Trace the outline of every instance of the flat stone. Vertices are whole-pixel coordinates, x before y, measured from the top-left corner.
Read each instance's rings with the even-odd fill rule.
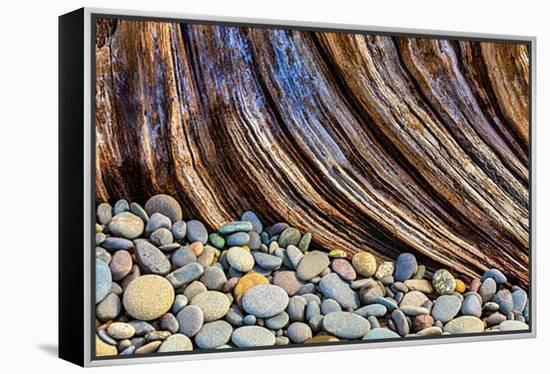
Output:
[[[146,203],[144,207],[149,216],[153,215],[155,213],[160,213],[169,218],[172,222],[176,222],[182,219],[182,211],[181,207],[177,201],[172,197],[168,195],[162,194],[158,194],[151,197]]]
[[[257,232],[255,233],[260,234],[263,230],[263,225],[261,221],[255,212],[251,211],[247,211],[243,213],[241,217],[241,221],[249,221],[252,225],[252,231]]]
[[[195,342],[199,348],[206,349],[212,349],[217,348],[229,342],[233,331],[232,326],[227,322],[221,320],[219,321],[210,322],[205,324],[195,337]]]
[[[123,212],[114,216],[109,223],[109,231],[112,235],[129,239],[134,239],[138,237],[143,233],[144,229],[144,222],[137,216],[132,213],[128,212]]]
[[[96,305],[100,302],[110,293],[112,286],[112,277],[111,272],[108,265],[103,261],[99,259],[96,259],[95,272],[95,293]]]
[[[456,282],[454,278],[450,272],[444,269],[440,269],[434,273],[432,279],[432,283],[433,287],[437,294],[442,295],[451,295],[455,290],[456,286]]]
[[[401,310],[397,309],[392,312],[391,317],[392,320],[394,324],[398,334],[403,337],[407,335],[408,335],[410,328],[407,319],[405,315]]]
[[[404,306],[399,308],[405,315],[413,317],[421,315],[428,315],[430,312],[430,310],[424,307],[418,306]]]
[[[121,302],[119,296],[113,293],[108,294],[96,307],[96,316],[100,321],[105,322],[109,320],[112,320],[118,317],[121,311]]]
[[[300,231],[295,228],[291,227],[289,227],[280,233],[278,240],[279,245],[283,248],[285,248],[289,245],[292,245],[297,246],[301,238],[301,234]]]
[[[436,299],[433,305],[431,313],[432,317],[437,321],[441,321],[442,323],[446,323],[452,319],[458,314],[460,310],[462,305],[461,300],[457,297],[453,295],[442,295]]]
[[[247,245],[252,250],[256,250],[260,249],[262,244],[261,239],[259,234],[253,231],[252,231],[247,234],[249,235],[250,239]]]
[[[152,244],[143,239],[138,239],[134,242],[136,247],[134,251],[141,269],[146,273],[165,275],[169,273],[171,269],[171,265],[165,254]]]
[[[218,249],[222,249],[225,245],[225,240],[222,236],[217,233],[213,233],[209,235],[208,239],[210,244],[214,247]]]
[[[498,325],[503,322],[507,319],[505,315],[504,315],[500,313],[497,312],[493,313],[487,317],[486,322],[488,327],[490,327]]]
[[[265,319],[265,325],[270,329],[276,331],[283,328],[287,325],[289,321],[289,317],[288,313],[284,312],[282,312],[272,317]]]
[[[148,222],[149,218],[149,216],[143,207],[142,207],[138,204],[134,202],[132,202],[129,207],[130,211],[139,217],[145,222]]]
[[[135,354],[147,354],[151,353],[156,352],[162,343],[161,339],[145,344],[134,351]]]
[[[529,329],[529,325],[525,323],[520,321],[511,320],[507,320],[502,322],[498,325],[498,329],[501,331],[510,331],[527,330]]]
[[[354,313],[359,315],[365,318],[372,316],[378,317],[382,317],[387,313],[387,309],[384,305],[378,304],[370,304],[357,309],[352,313]]]
[[[336,300],[327,298],[323,300],[320,307],[321,308],[321,312],[324,316],[325,315],[329,313],[338,311],[342,311],[342,309],[340,305]]]
[[[174,267],[177,268],[182,267],[190,263],[197,261],[197,257],[193,250],[188,246],[183,246],[176,250],[171,256],[171,260]]]
[[[241,232],[246,232],[253,231],[254,228],[252,223],[249,221],[233,221],[228,223],[221,226],[218,230],[219,233],[223,235],[230,235],[234,233]]]
[[[189,300],[193,299],[193,297],[200,293],[208,291],[206,287],[202,282],[198,281],[194,281],[185,286],[183,293],[185,297]]]
[[[121,340],[122,339],[128,339],[134,336],[135,332],[135,328],[130,324],[122,322],[115,322],[110,324],[107,331],[110,336],[115,339]]]
[[[298,278],[305,281],[308,281],[318,276],[328,267],[330,262],[328,256],[324,253],[317,251],[313,251],[305,254],[298,266],[297,271]]]
[[[493,268],[486,271],[481,278],[481,282],[485,281],[488,277],[494,279],[497,284],[507,283],[507,279],[506,277],[500,270],[496,269]]]
[[[237,302],[240,302],[243,296],[247,291],[256,286],[264,284],[269,284],[269,280],[264,276],[254,272],[252,272],[245,275],[239,279],[237,283],[233,289],[233,294]]]
[[[182,309],[177,313],[176,318],[179,324],[179,332],[189,337],[193,337],[199,332],[203,325],[204,321],[204,315],[202,310],[199,306],[195,305],[188,305]]]
[[[452,334],[471,333],[480,333],[484,331],[484,326],[483,321],[476,317],[472,316],[462,316],[449,321],[444,327],[444,332]]]
[[[395,280],[400,281],[404,281],[411,278],[416,273],[417,269],[417,262],[415,256],[409,253],[403,253],[398,256],[396,262],[394,276]]]
[[[118,214],[122,212],[129,211],[129,205],[128,201],[124,199],[119,199],[115,204],[113,208],[113,214]]]
[[[277,315],[285,310],[289,302],[288,296],[285,290],[278,286],[265,284],[267,285],[259,285],[252,288],[245,293],[242,299],[242,308],[248,313],[260,318],[268,318]]]
[[[323,277],[319,283],[319,288],[323,295],[327,298],[333,299],[338,302],[343,309],[356,309],[360,304],[359,297],[356,292],[352,290],[348,283],[344,281],[334,272]]]
[[[110,356],[114,356],[118,354],[118,352],[116,346],[105,343],[100,337],[96,335],[95,348],[95,352],[96,356],[101,357]]]
[[[172,313],[176,314],[183,308],[188,305],[188,299],[185,295],[179,294],[175,296],[175,298],[174,302],[172,306]]]
[[[187,222],[187,232],[186,236],[188,241],[192,243],[193,242],[200,242],[204,245],[208,240],[208,233],[206,228],[203,223],[197,220],[191,220]]]
[[[250,236],[248,233],[242,232],[238,232],[230,235],[226,238],[226,244],[229,246],[243,246],[248,244],[250,240]]]
[[[240,247],[232,247],[227,251],[226,258],[229,264],[235,269],[241,272],[247,272],[253,269],[255,263],[254,258],[250,252]]]
[[[400,307],[405,306],[411,305],[414,306],[422,306],[425,302],[429,300],[426,295],[418,291],[412,291],[405,294],[400,304]]]
[[[305,323],[301,322],[294,322],[288,326],[287,332],[287,336],[290,340],[292,342],[296,344],[301,344],[310,339],[311,339],[313,334],[310,326]]]
[[[208,322],[223,318],[227,313],[231,305],[230,301],[226,295],[220,292],[216,291],[208,291],[199,294],[194,297],[191,301],[191,305],[195,305],[201,308],[203,312],[204,316],[204,321]]]
[[[172,284],[175,289],[189,283],[200,278],[204,272],[203,266],[196,262],[192,262],[174,271],[166,276],[166,279]]]
[[[367,333],[363,338],[363,340],[371,340],[386,339],[397,338],[401,337],[398,334],[391,330],[386,328],[375,328],[371,330],[367,332]]]
[[[122,250],[126,250],[128,251],[133,249],[134,247],[134,243],[130,240],[122,238],[111,237],[107,237],[102,243],[101,246],[106,249],[110,251]]]
[[[102,203],[98,205],[96,212],[97,218],[99,223],[103,225],[105,225],[109,223],[112,218],[112,208],[110,204],[106,203]]]
[[[145,275],[136,278],[129,283],[123,295],[123,304],[126,311],[129,315],[136,319],[146,321],[158,318],[167,312],[171,307],[173,303],[175,295],[172,285],[163,277],[156,275]]]
[[[380,304],[384,306],[391,312],[399,307],[397,303],[394,299],[387,297],[378,297],[375,299],[375,303]]]
[[[120,250],[115,252],[109,264],[109,267],[112,275],[112,279],[116,281],[120,280],[130,273],[132,268],[133,264],[132,258],[129,252],[124,250]]]
[[[373,276],[377,270],[377,266],[375,257],[371,254],[367,252],[359,252],[352,257],[352,264],[358,274],[364,277],[368,278]]]
[[[162,343],[158,349],[158,352],[171,352],[192,351],[193,349],[193,345],[191,340],[186,336],[182,334],[174,334],[165,339]]]
[[[353,266],[349,262],[348,260],[344,259],[334,259],[331,265],[334,272],[338,274],[342,279],[349,281],[353,281],[358,276]]]
[[[259,252],[254,252],[253,255],[256,264],[265,269],[270,270],[274,270],[279,268],[282,264],[283,260],[280,258],[276,256],[265,253]]]
[[[135,335],[138,336],[144,336],[151,332],[155,331],[155,329],[150,323],[143,321],[135,320],[128,322],[134,327],[135,331]]]
[[[238,328],[234,330],[230,340],[238,347],[250,347],[267,346],[271,346],[275,344],[276,340],[275,335],[269,330],[259,326],[244,326]]]
[[[405,286],[411,291],[419,291],[426,294],[430,294],[434,293],[434,290],[432,286],[431,282],[425,279],[410,279],[404,281]]]
[[[227,280],[227,278],[223,270],[218,267],[214,266],[209,266],[211,267],[206,268],[200,280],[206,287],[207,289],[212,290],[221,291],[223,287]]]
[[[356,314],[348,312],[332,312],[325,316],[322,323],[324,330],[337,337],[347,339],[358,339],[363,337],[370,329],[370,324],[366,319]]]
[[[443,333],[443,329],[442,331],[441,327],[436,326],[432,326],[427,328],[426,328],[417,332],[417,335],[420,336],[441,336]]]

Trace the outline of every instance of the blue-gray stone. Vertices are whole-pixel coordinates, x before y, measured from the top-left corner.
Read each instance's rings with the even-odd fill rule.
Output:
[[[482,282],[488,278],[490,278],[494,279],[497,284],[507,283],[507,279],[506,277],[500,270],[496,269],[493,268],[486,271],[483,275],[481,279],[481,283]]]
[[[300,231],[295,228],[291,227],[289,227],[283,231],[279,236],[278,241],[279,245],[283,248],[285,248],[289,245],[294,245],[294,246],[298,245],[299,242],[301,238],[301,234]]]
[[[177,294],[179,295],[176,295],[174,302],[172,306],[172,313],[176,314],[182,309],[186,306],[188,305],[188,301],[187,297],[181,294]]]
[[[196,262],[192,262],[174,271],[166,276],[166,279],[176,288],[180,287],[195,280],[200,278],[204,272],[203,266]]]
[[[152,214],[147,223],[145,229],[145,234],[148,236],[153,232],[158,229],[163,228],[165,228],[169,230],[171,229],[172,223],[169,218],[160,213],[155,213],[153,214]]]
[[[172,263],[175,268],[179,268],[193,262],[197,262],[197,257],[194,251],[188,246],[183,246],[177,250],[172,254],[171,259]]]
[[[108,265],[103,261],[99,259],[96,259],[95,272],[95,284],[96,282],[95,290],[95,294],[96,304],[100,303],[109,293],[112,287],[112,278],[110,269]]]
[[[354,313],[359,315],[365,318],[370,317],[368,316],[382,317],[387,313],[387,309],[384,305],[378,304],[370,304],[357,309],[352,313]]]
[[[396,281],[404,281],[411,278],[415,274],[417,270],[417,262],[415,256],[409,253],[403,253],[398,256],[395,267],[394,277]]]
[[[197,220],[191,220],[187,222],[187,240],[192,243],[198,241],[204,244],[208,241],[208,233],[203,223]]]
[[[283,231],[289,227],[288,223],[280,222],[273,225],[268,232],[271,237],[275,236],[279,234]]]
[[[319,303],[318,303],[314,300],[310,299],[307,304],[305,314],[306,320],[311,320],[315,315],[319,315],[321,313]],[[306,296],[305,294],[304,297]]]
[[[332,299],[324,299],[321,304],[321,312],[324,316],[325,315],[329,313],[338,311],[342,311],[340,304],[334,300]]]
[[[242,308],[248,313],[260,318],[270,318],[284,311],[289,303],[289,299],[285,290],[281,287],[269,284],[262,284],[264,285],[259,285],[252,288],[245,293],[242,299]]]
[[[305,233],[301,238],[297,246],[301,251],[305,253],[308,251],[312,238],[312,234],[310,233]]]
[[[148,241],[143,239],[137,239],[135,242],[135,253],[141,269],[146,273],[165,275],[169,273],[171,269],[171,264],[164,253]]]
[[[149,216],[145,209],[143,208],[138,204],[134,202],[133,201],[130,205],[130,211],[139,217],[145,222],[148,222],[149,218]]]
[[[265,269],[272,270],[278,269],[282,264],[282,259],[276,256],[260,252],[254,252],[253,255],[256,264]]]
[[[243,314],[239,307],[235,305],[234,305],[232,306],[231,306],[228,312],[225,316],[225,320],[229,322],[231,325],[236,326],[242,326],[243,324],[243,318],[244,320]]]
[[[513,306],[513,310],[519,312],[519,313],[523,313],[526,307],[528,299],[528,295],[527,294],[524,290],[520,289],[516,289],[516,290],[512,292]]]
[[[370,329],[370,325],[367,319],[355,314],[348,312],[332,312],[325,316],[322,323],[324,330],[337,337],[347,339],[358,339],[363,337]]]
[[[201,329],[203,325],[204,321],[204,315],[202,310],[199,306],[195,305],[188,305],[178,312],[176,316],[180,327],[179,331],[188,337],[192,337],[198,333]]]
[[[397,309],[393,311],[391,315],[391,319],[396,329],[398,334],[403,337],[407,335],[408,335],[410,328],[408,321],[405,315],[401,310]]]
[[[250,240],[250,237],[248,233],[244,232],[237,232],[230,235],[226,238],[226,244],[229,246],[243,246],[248,244]]]
[[[263,225],[261,221],[254,211],[247,211],[243,213],[241,217],[241,221],[249,221],[252,225],[252,231],[253,231],[259,234],[261,233],[263,229]]]
[[[274,345],[276,341],[275,335],[269,330],[265,328],[258,326],[244,326],[238,328],[234,330],[230,340],[238,347],[246,347],[269,346]]]
[[[102,242],[101,246],[106,249],[110,251],[125,250],[130,250],[134,248],[134,243],[130,240],[123,238],[112,237],[108,237]]]
[[[246,315],[243,319],[243,323],[246,325],[255,325],[257,321],[257,320],[256,316],[249,314],[250,315]]]
[[[289,245],[286,249],[285,254],[289,264],[290,264],[292,269],[297,269],[300,262],[304,256],[304,255],[301,250],[297,247],[292,245]]]
[[[486,278],[482,283],[478,291],[478,292],[482,298],[482,302],[485,303],[491,300],[495,294],[496,292],[497,286],[496,281],[492,278]]]
[[[121,199],[116,202],[113,208],[113,211],[114,215],[118,214],[122,212],[128,211],[130,207],[129,208],[129,203],[125,199]]]
[[[185,238],[187,231],[187,225],[185,221],[180,220],[174,223],[171,228],[171,231],[175,240],[182,240]]]
[[[262,243],[261,238],[260,240],[260,235],[254,231],[252,231],[248,233],[250,240],[249,238],[248,247],[252,250],[257,250],[261,247]]]
[[[375,299],[375,303],[380,304],[386,307],[388,311],[392,312],[394,310],[398,308],[398,305],[396,301],[388,297],[378,297]]]
[[[312,331],[309,325],[305,323],[301,322],[294,322],[288,327],[287,332],[287,336],[290,340],[292,342],[296,344],[301,344],[312,337]]]
[[[397,338],[401,337],[398,334],[391,330],[386,328],[374,328],[368,332],[367,333],[363,338],[363,340],[371,340],[386,339]]]
[[[229,235],[238,232],[246,232],[253,231],[253,224],[249,221],[235,221],[222,225],[218,230],[218,232],[223,235]]]
[[[319,288],[325,297],[333,299],[337,301],[343,309],[348,309],[350,308],[354,310],[360,305],[359,297],[356,292],[352,290],[348,283],[344,281],[335,273],[331,273],[324,276],[319,283]]]
[[[493,299],[493,301],[499,305],[499,311],[503,314],[507,314],[511,312],[512,312],[514,306],[512,294],[509,290],[505,289],[504,289],[497,292]]]
[[[270,329],[276,331],[283,328],[287,325],[289,321],[289,317],[288,313],[284,312],[281,313],[268,319],[265,319],[265,325]]]
[[[445,323],[449,321],[455,317],[459,312],[461,308],[462,304],[460,299],[453,295],[442,295],[437,298],[434,303],[432,309],[431,314],[434,319]]]
[[[227,322],[222,320],[211,322],[204,324],[200,331],[196,335],[194,340],[196,344],[199,348],[206,349],[213,349],[221,346],[225,344],[230,340],[233,329],[231,325]]]
[[[479,317],[481,317],[482,311],[481,298],[475,294],[470,294],[465,296],[461,309],[461,315],[469,315]]]

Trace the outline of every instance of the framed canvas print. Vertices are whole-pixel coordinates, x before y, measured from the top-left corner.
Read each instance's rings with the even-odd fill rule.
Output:
[[[533,145],[535,39],[530,37],[473,34],[342,25],[210,17],[84,8],[59,17],[60,80],[59,357],[84,366],[223,357],[535,337],[535,275]]]

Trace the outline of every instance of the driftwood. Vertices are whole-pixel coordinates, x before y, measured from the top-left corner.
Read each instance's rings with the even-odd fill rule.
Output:
[[[151,195],[162,192],[175,196],[182,204],[186,218],[197,217],[213,228],[239,216],[244,210],[253,209],[266,221],[286,221],[303,231],[312,231],[315,245],[326,249],[341,248],[351,252],[368,250],[381,259],[394,259],[400,252],[412,252],[432,271],[445,266],[466,280],[493,266],[503,270],[512,280],[526,285],[529,277],[529,194],[528,190],[529,52],[525,44],[498,43],[312,32],[171,23],[104,20],[98,23],[96,117],[96,182],[98,203],[123,198],[142,203]]]

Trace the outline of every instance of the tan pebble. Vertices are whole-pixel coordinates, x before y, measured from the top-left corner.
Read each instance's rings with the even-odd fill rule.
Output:
[[[162,343],[162,341],[160,340],[156,340],[144,345],[141,347],[135,350],[134,354],[144,354],[151,353],[157,351],[157,350]]]
[[[106,343],[100,338],[96,335],[96,343],[95,352],[96,356],[100,357],[101,356],[113,356],[118,354],[117,348],[114,346]]]
[[[375,257],[371,254],[367,252],[359,252],[353,256],[352,260],[352,264],[355,269],[357,273],[367,278],[373,276],[377,269],[376,261]]]
[[[195,241],[197,242],[194,242],[189,245],[190,249],[194,252],[196,256],[200,256],[202,253],[204,249],[204,245],[199,241]]]
[[[137,319],[146,321],[155,319],[166,313],[171,307],[175,297],[174,287],[166,279],[160,276],[151,274],[138,277],[128,284],[123,296],[123,305],[128,314]]]
[[[410,280],[405,280],[404,283],[410,291],[418,291],[422,292],[426,294],[430,294],[434,293],[434,290],[432,285],[430,281],[423,279],[408,279]]]
[[[394,271],[395,267],[394,263],[390,261],[386,261],[379,265],[374,277],[379,280],[380,280],[389,276],[392,276]]]

